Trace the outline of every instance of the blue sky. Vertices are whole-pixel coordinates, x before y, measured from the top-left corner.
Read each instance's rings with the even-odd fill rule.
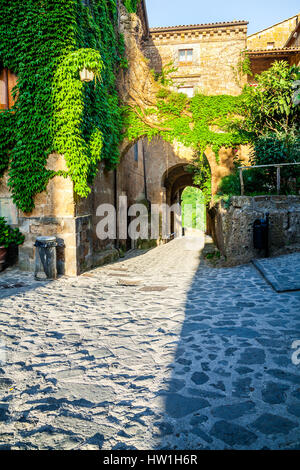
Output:
[[[188,24],[206,23],[239,20],[249,20],[248,33],[251,34],[279,22],[300,12],[300,0],[215,0],[211,1],[193,0],[146,0],[149,19],[150,27],[161,26],[170,26]]]

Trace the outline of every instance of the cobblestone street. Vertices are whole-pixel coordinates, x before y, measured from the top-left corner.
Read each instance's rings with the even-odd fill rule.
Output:
[[[0,449],[267,449],[300,449],[300,366],[292,362],[292,343],[300,339],[300,291],[277,294],[252,265],[229,268],[212,268],[200,259],[201,240],[182,238],[143,254],[135,252],[115,264],[103,267],[76,278],[62,278],[54,282],[36,282],[31,275],[8,269],[0,277]]]

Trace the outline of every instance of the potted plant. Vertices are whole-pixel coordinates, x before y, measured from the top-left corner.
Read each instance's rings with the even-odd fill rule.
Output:
[[[25,238],[22,234],[18,228],[12,229],[7,223],[4,217],[0,217],[0,272],[2,271],[5,265],[6,261],[8,248],[13,245],[17,246],[22,244]]]

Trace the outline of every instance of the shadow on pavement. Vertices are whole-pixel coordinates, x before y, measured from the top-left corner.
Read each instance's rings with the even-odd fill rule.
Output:
[[[14,269],[8,269],[0,273],[0,305],[1,303],[1,299],[17,295],[22,294],[40,287],[45,286],[52,281],[37,281],[32,273],[25,273],[13,268]]]
[[[161,422],[155,424],[160,438],[156,449],[277,449],[300,448],[300,369],[291,362],[291,345],[296,339],[300,339],[300,297],[292,294],[276,294],[259,275],[252,265],[214,269],[206,265],[202,252],[198,267],[186,297],[185,317],[175,355],[175,359],[171,365],[173,372],[165,390],[160,391],[165,405]]]

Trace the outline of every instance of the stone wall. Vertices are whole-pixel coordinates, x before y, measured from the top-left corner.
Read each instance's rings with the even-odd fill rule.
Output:
[[[115,204],[114,185],[114,173],[105,171],[103,163],[101,164],[90,196],[86,199],[77,198],[74,194],[72,181],[68,178],[57,176],[50,180],[47,186],[47,190],[35,196],[35,208],[30,214],[19,211],[13,203],[7,184],[7,174],[0,181],[0,215],[6,216],[10,224],[18,226],[25,237],[25,243],[19,247],[19,268],[26,271],[34,271],[35,261],[35,249],[34,244],[37,237],[42,236],[56,236],[58,242],[57,257],[57,263],[58,273],[70,276],[75,276],[102,263],[103,256],[107,257],[110,250],[113,258],[117,255],[114,240],[100,241],[96,234],[96,227],[100,219],[96,214],[97,207],[101,204],[106,203]],[[63,155],[53,154],[48,157],[47,168],[54,171],[67,170],[66,164]]]
[[[58,272],[61,274],[76,275],[78,271],[76,261],[77,255],[75,223],[74,219],[75,211],[75,204],[73,194],[73,186],[71,181],[60,176],[57,176],[50,180],[46,191],[36,196],[35,201],[35,208],[29,215],[18,210],[12,201],[11,195],[7,185],[7,174],[0,181],[0,214],[5,216],[10,224],[14,226],[19,226],[21,231],[25,236],[25,243],[19,247],[19,267],[24,270],[30,271],[34,271],[35,259],[35,249],[34,244],[37,236],[56,235],[59,244],[58,251]],[[49,156],[47,167],[52,170],[57,171],[66,169],[65,161],[61,155],[53,154]]]
[[[29,214],[18,211],[18,218],[19,228],[25,236],[25,242],[19,249],[19,267],[24,270],[33,271],[35,262],[35,251],[34,244],[37,237],[55,235],[59,243],[58,254],[58,270],[60,274],[77,275],[77,254],[75,220],[75,204],[73,190],[73,185],[70,179],[60,176],[56,176],[48,182],[47,190],[39,194],[35,198],[35,209]],[[53,154],[48,157],[47,168],[54,171],[63,171],[67,169],[65,161],[62,155]]]
[[[6,172],[0,180],[0,216],[6,218],[7,222],[11,225],[17,226],[18,222],[18,213],[17,209],[12,200],[10,192],[7,184],[8,176]]]
[[[229,266],[246,263],[256,258],[264,257],[266,252],[255,249],[253,245],[253,225],[256,219],[264,218],[268,211],[270,215],[269,248],[271,256],[278,255],[295,251],[300,251],[300,196],[259,196],[255,197],[239,196],[231,197],[230,206],[226,207],[225,201],[221,201],[216,204],[211,206],[209,210],[210,228],[211,234],[216,244],[220,251],[226,258],[225,264]]]

